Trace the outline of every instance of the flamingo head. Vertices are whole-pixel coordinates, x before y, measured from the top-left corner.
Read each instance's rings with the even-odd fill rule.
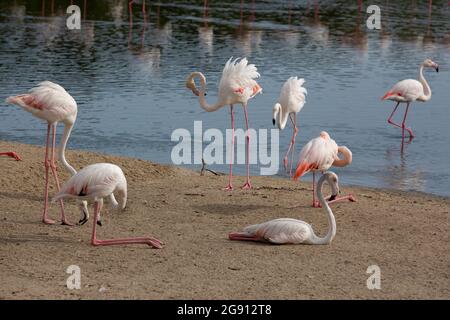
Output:
[[[340,192],[339,187],[338,177],[334,172],[330,171],[326,171],[324,174],[326,180],[329,185],[330,185],[332,193],[330,199],[328,200],[334,200]]]
[[[425,67],[433,68],[437,71],[435,72],[439,72],[439,65],[430,59],[425,59],[423,63],[421,64]]]
[[[276,103],[273,108],[273,117],[272,122],[275,127],[276,124],[276,120],[279,113],[281,109],[281,105],[278,103]]]

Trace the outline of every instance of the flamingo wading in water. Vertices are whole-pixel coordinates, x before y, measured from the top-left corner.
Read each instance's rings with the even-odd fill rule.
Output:
[[[336,233],[336,224],[334,216],[328,202],[324,197],[322,191],[322,186],[326,180],[331,187],[332,191],[332,195],[336,196],[339,192],[338,178],[336,174],[330,171],[326,171],[318,181],[318,198],[327,213],[329,227],[325,237],[320,237],[315,234],[311,225],[301,220],[286,218],[275,219],[259,224],[252,225],[245,228],[244,231],[231,233],[229,235],[229,240],[241,240],[267,242],[274,244],[302,244],[323,245],[331,243]]]
[[[279,129],[283,130],[287,124],[288,116],[293,126],[293,134],[287,151],[283,160],[285,170],[287,170],[289,152],[291,152],[291,161],[289,173],[292,177],[292,164],[294,157],[295,143],[295,139],[298,132],[296,118],[296,114],[301,111],[304,105],[307,92],[306,88],[302,87],[305,81],[296,77],[290,77],[283,85],[278,101],[273,108],[273,125],[275,125],[278,116],[278,125]]]
[[[431,89],[423,75],[423,71],[424,67],[433,68],[438,72],[439,68],[438,64],[429,59],[425,59],[420,65],[419,72],[419,81],[412,79],[407,79],[396,83],[382,98],[382,100],[391,100],[396,102],[394,109],[388,119],[388,123],[402,129],[402,142],[404,141],[405,135],[405,130],[407,130],[410,137],[409,142],[415,137],[411,128],[406,128],[406,120],[410,103],[417,101],[425,102],[431,99],[432,94]],[[403,119],[402,124],[395,123],[392,119],[400,103],[406,103],[406,107]]]
[[[58,122],[64,122],[64,130],[59,151],[59,157],[67,171],[73,175],[77,171],[65,160],[65,150],[69,137],[77,116],[77,105],[74,99],[64,88],[57,84],[49,81],[43,81],[33,88],[27,93],[9,97],[6,100],[7,103],[18,105],[35,116],[48,122],[45,154],[45,184],[44,207],[42,221],[46,224],[54,224],[55,222],[48,218],[48,197],[49,187],[48,182],[49,168],[53,174],[58,191],[60,190],[60,186],[55,159],[56,135],[56,130]],[[65,216],[64,206],[62,200],[60,201],[62,224],[67,225],[71,225],[68,221]],[[87,203],[83,202],[80,207],[85,216],[88,215],[87,208]],[[51,151],[49,155],[50,135],[51,130],[52,132]]]
[[[295,174],[293,179],[296,180],[311,170],[313,173],[313,180],[312,184],[313,190],[313,207],[320,207],[319,203],[315,198],[316,194],[315,177],[315,172],[318,171],[324,172],[333,166],[338,167],[344,167],[348,165],[352,162],[352,153],[346,146],[338,146],[334,140],[330,138],[329,134],[325,131],[321,131],[320,136],[309,141],[301,150],[298,163]],[[342,197],[338,197],[334,194],[329,197],[329,203],[345,200],[354,202],[357,200],[351,195]],[[340,153],[344,156],[342,160],[337,156]]]
[[[244,110],[246,123],[246,153],[247,175],[246,183],[241,187],[244,189],[251,189],[249,173],[249,130],[247,107],[248,101],[263,90],[254,79],[260,76],[254,64],[249,64],[246,58],[232,60],[231,57],[225,65],[219,85],[218,100],[215,104],[209,105],[205,99],[206,91],[206,77],[200,72],[194,72],[189,75],[186,82],[186,87],[192,90],[195,95],[199,97],[200,106],[207,112],[212,112],[230,104],[232,133],[231,148],[230,170],[228,186],[224,189],[229,190],[233,190],[232,179],[232,171],[234,143],[234,112],[233,105],[238,103],[242,104]],[[197,76],[200,80],[200,89],[197,89],[194,80]]]
[[[107,163],[98,163],[87,166],[71,177],[63,186],[60,191],[54,196],[53,201],[61,200],[65,198],[77,199],[85,201],[94,200],[94,219],[92,236],[91,240],[91,244],[95,246],[115,245],[124,244],[147,244],[155,248],[162,248],[162,242],[152,237],[123,238],[119,239],[99,240],[96,236],[96,229],[100,211],[103,205],[103,198],[109,196],[117,191],[119,201],[118,205],[122,210],[125,208],[127,200],[127,182],[124,174],[121,168],[113,164]]]

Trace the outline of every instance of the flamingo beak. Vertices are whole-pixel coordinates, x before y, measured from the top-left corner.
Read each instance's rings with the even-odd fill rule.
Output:
[[[437,64],[435,70],[436,68],[436,72],[439,72],[439,66]]]
[[[334,201],[336,199],[337,195],[331,195],[328,201]]]
[[[274,118],[272,122],[275,127],[276,121]]]

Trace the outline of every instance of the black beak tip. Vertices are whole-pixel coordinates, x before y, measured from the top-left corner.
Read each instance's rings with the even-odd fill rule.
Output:
[[[101,221],[97,221],[97,225],[102,226],[102,222]]]
[[[337,195],[331,195],[328,201],[332,201],[336,199]]]
[[[436,67],[436,72],[439,72],[439,67]]]
[[[276,121],[274,118],[272,121],[273,125],[275,125]]]
[[[207,96],[207,93],[205,91],[204,96]]]

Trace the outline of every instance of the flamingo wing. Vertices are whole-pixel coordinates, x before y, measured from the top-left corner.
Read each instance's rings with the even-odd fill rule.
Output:
[[[244,229],[244,232],[254,234],[259,238],[263,239],[271,243],[278,244],[297,244],[306,242],[311,236],[311,229],[310,225],[300,220],[288,218],[280,218],[256,225],[250,226]]]
[[[118,183],[125,181],[125,177],[121,169],[115,165],[107,163],[96,163],[88,166],[80,170],[67,181],[53,199],[55,201],[62,198],[101,198],[109,195],[113,193]]]
[[[408,101],[415,101],[420,97],[424,95],[423,86],[419,81],[412,79],[407,79],[398,82],[384,95],[382,99],[387,100],[391,100],[403,102]]]
[[[329,137],[329,136],[326,132],[322,132],[320,136],[309,141],[302,149],[300,153],[299,160],[294,179],[297,179],[308,172],[312,170],[316,170],[325,171],[329,169],[335,160],[338,160],[338,147],[335,141]]]
[[[77,106],[76,102],[73,98],[64,88],[57,84],[49,81],[40,82],[35,88],[30,89],[28,93],[9,97],[6,100],[7,103],[15,104],[20,106],[27,111],[38,117],[48,121],[52,123],[62,121],[70,120],[74,121],[77,113]]]
[[[219,85],[219,94],[230,96],[236,95],[240,96],[245,95],[248,99],[254,96],[262,90],[258,83],[254,80],[260,76],[255,65],[253,64],[249,64],[247,58],[235,59],[230,58],[225,65]]]
[[[290,77],[284,84],[281,90],[280,96],[278,100],[283,109],[283,114],[293,112],[298,112],[302,109],[304,105],[306,100],[307,90],[303,86],[305,79],[299,79],[296,77]]]

